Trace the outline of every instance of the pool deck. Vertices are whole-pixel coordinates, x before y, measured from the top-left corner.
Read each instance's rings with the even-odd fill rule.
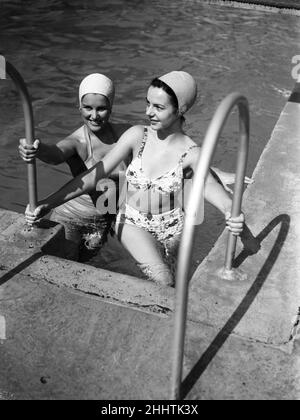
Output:
[[[65,260],[58,256],[64,233],[59,226],[47,222],[34,232],[25,232],[23,215],[0,209],[0,399],[29,399],[157,400],[169,398],[174,301],[174,289],[160,289],[157,285],[133,277]],[[243,242],[239,239],[234,264],[235,270],[247,274],[244,281],[231,281],[222,279],[219,274],[225,255],[226,231],[222,234],[209,254],[197,269],[191,280],[182,390],[182,399],[203,400],[271,400],[300,399],[300,335],[298,331],[300,300],[300,142],[300,85],[297,84],[278,121],[253,174],[255,182],[244,193],[243,206],[247,219],[248,235]]]
[[[210,4],[227,6],[230,7],[235,7],[249,9],[255,9],[270,12],[287,14],[299,16],[300,14],[300,5],[298,0],[203,0]]]
[[[291,8],[300,9],[300,6],[298,0],[237,0],[237,2],[251,4],[269,6],[281,8]]]

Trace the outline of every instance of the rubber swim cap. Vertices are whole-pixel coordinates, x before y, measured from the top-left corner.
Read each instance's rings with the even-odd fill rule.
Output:
[[[104,95],[109,101],[111,107],[112,107],[115,93],[114,85],[111,79],[102,74],[98,73],[93,73],[84,78],[81,83],[79,87],[79,102],[80,104],[83,96],[89,93],[94,93]]]
[[[158,78],[169,86],[174,92],[176,96],[178,101],[179,111],[182,115],[190,109],[194,103],[196,99],[197,93],[197,86],[195,81],[193,77],[189,73],[182,71],[173,71],[162,76]]]

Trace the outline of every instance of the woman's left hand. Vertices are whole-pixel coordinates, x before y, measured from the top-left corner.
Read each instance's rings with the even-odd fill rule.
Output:
[[[225,214],[226,226],[226,227],[233,235],[237,236],[241,234],[242,232],[244,227],[245,217],[243,213],[236,217],[231,217],[230,211]]]
[[[27,223],[32,226],[33,225],[36,223],[43,217],[48,213],[50,212],[51,208],[46,204],[41,204],[36,207],[33,212],[30,209],[30,205],[28,204],[25,211],[25,218]]]

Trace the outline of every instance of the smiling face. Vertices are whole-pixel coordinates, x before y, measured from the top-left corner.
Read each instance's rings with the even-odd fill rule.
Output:
[[[147,99],[146,98],[147,103],[146,114],[149,118],[152,129],[157,131],[160,130],[164,130],[169,128],[180,119],[178,111],[172,103],[171,98],[168,93],[167,93],[161,88],[150,86],[148,90]]]
[[[111,108],[108,100],[104,95],[90,93],[83,96],[81,100],[81,104],[80,111],[84,122],[91,131],[96,132],[100,131],[104,126],[108,123],[111,112]]]

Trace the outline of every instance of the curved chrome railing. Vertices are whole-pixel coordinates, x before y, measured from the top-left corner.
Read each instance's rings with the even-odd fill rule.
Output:
[[[247,162],[249,139],[249,108],[247,99],[239,93],[232,93],[225,98],[220,104],[216,111],[206,134],[193,180],[193,184],[188,202],[178,259],[178,266],[176,278],[176,302],[174,318],[175,327],[174,336],[174,349],[172,370],[171,391],[171,399],[180,399],[180,392],[182,377],[182,369],[184,353],[184,345],[187,311],[189,272],[195,225],[195,221],[194,217],[200,205],[201,198],[204,193],[204,185],[209,169],[210,163],[222,130],[233,107],[237,105],[239,112],[239,123],[240,139],[237,160],[236,176],[231,215],[234,217],[240,215],[244,180]],[[225,262],[225,270],[230,271],[232,268],[232,261],[234,256],[236,244],[236,237],[229,232]]]
[[[25,83],[23,79],[19,73],[12,64],[6,61],[4,57],[0,55],[0,63],[1,65],[0,78],[6,79],[6,73],[10,76],[20,94],[22,102],[23,110],[25,121],[25,128],[26,140],[28,144],[33,144],[34,140],[34,127],[33,112],[31,102],[27,88]],[[36,164],[35,160],[27,164],[28,178],[28,189],[30,210],[32,211],[36,208],[37,204],[37,192],[36,169]]]

